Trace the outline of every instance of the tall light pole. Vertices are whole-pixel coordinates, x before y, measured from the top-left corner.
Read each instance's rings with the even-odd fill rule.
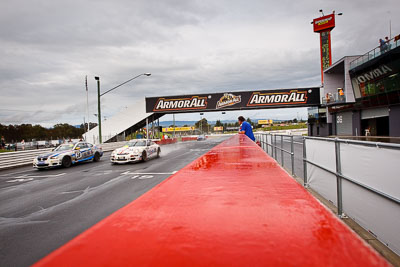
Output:
[[[96,82],[97,80],[98,97],[98,118],[99,140],[99,144],[103,143],[102,142],[102,138],[101,125],[101,115],[100,98],[100,79],[97,75],[95,78]]]
[[[203,119],[202,116],[204,113],[200,113],[200,134],[202,134],[203,133],[202,124],[203,121],[201,120]]]
[[[175,123],[175,114],[173,114],[173,138],[175,138],[175,126],[176,128]]]
[[[148,76],[152,75],[150,74],[152,73],[142,73],[144,74],[140,74],[122,83],[112,88],[101,94],[100,91],[100,79],[97,75],[95,78],[96,82],[97,80],[98,92],[98,117],[99,135],[99,141],[100,145],[102,142],[101,123],[101,112],[100,97],[123,85],[143,75]]]

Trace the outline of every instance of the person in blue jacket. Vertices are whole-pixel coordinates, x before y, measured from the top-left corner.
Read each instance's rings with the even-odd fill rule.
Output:
[[[251,140],[255,141],[255,138],[253,132],[252,127],[250,123],[246,122],[243,116],[239,116],[238,119],[240,125],[239,134],[244,134],[250,138]]]

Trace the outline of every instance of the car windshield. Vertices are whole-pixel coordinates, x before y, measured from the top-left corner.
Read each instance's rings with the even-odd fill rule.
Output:
[[[53,151],[63,151],[72,150],[74,145],[75,144],[63,144],[59,146]]]
[[[130,147],[133,147],[146,146],[146,141],[141,141],[141,140],[139,141],[132,141],[128,143],[129,148]]]

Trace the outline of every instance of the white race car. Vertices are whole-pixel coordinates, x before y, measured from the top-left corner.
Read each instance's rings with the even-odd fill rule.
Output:
[[[74,164],[85,161],[92,160],[96,162],[100,160],[100,158],[103,154],[102,148],[84,141],[81,141],[76,143],[70,143],[62,144],[53,150],[52,152],[40,155],[34,158],[33,163],[33,167],[39,169],[43,169],[60,166],[69,167]]]
[[[110,160],[112,164],[118,163],[122,163],[142,161],[146,161],[151,158],[159,157],[161,152],[160,146],[152,141],[151,140],[135,139],[136,140],[131,140],[123,147],[114,150],[111,154]]]

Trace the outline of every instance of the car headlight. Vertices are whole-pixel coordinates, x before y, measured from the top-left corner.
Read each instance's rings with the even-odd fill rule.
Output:
[[[48,157],[51,159],[58,159],[58,156],[50,156],[52,157]]]
[[[136,149],[132,152],[137,153],[141,152],[140,151],[139,149]]]

